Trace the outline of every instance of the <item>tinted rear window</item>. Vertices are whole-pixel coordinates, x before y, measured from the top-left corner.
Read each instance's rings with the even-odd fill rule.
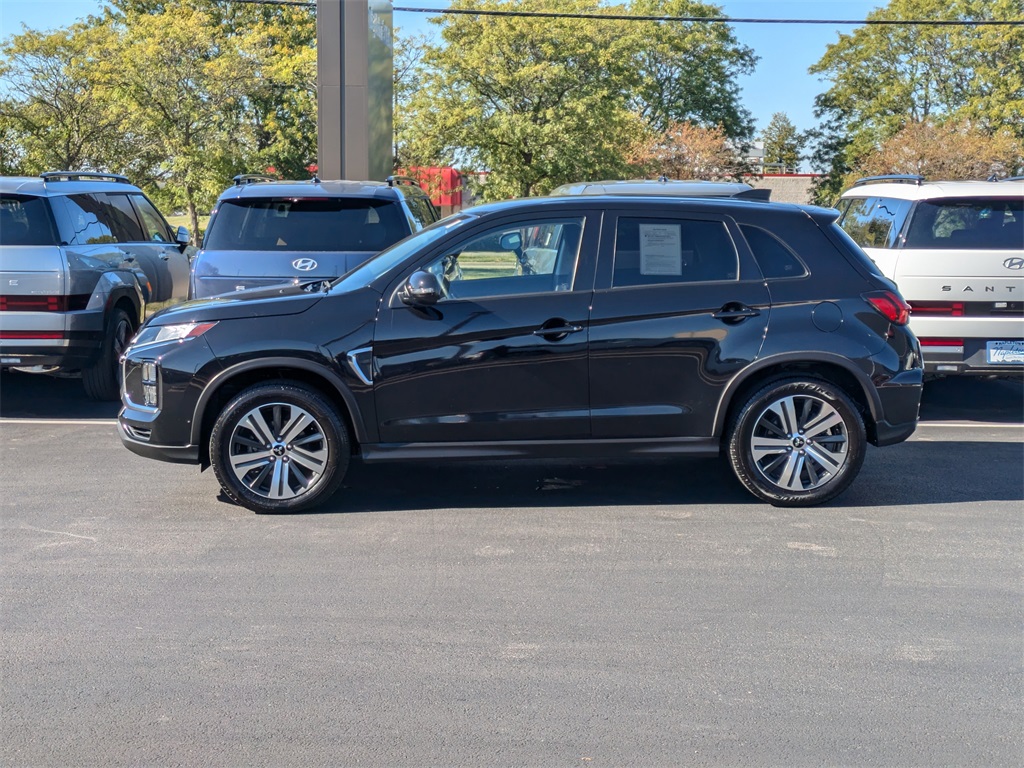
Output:
[[[909,248],[1003,250],[1024,250],[1024,198],[966,198],[920,201],[912,216],[904,247]]]
[[[204,247],[211,250],[352,251],[380,251],[409,235],[409,226],[399,204],[393,201],[351,198],[320,198],[316,199],[266,199],[223,201],[206,236]]]
[[[48,206],[47,199],[32,196],[18,195],[1,195],[0,200],[0,245],[58,245],[59,241]]]

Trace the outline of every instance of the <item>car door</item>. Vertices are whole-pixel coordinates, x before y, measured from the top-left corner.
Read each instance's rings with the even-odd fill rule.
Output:
[[[373,345],[375,398],[381,442],[508,441],[584,438],[589,436],[587,339],[589,310],[600,217],[581,211],[554,215],[521,215],[470,233],[416,267],[434,273],[442,285],[442,299],[432,306],[414,307],[403,304],[398,291],[412,270],[391,286],[377,323]]]
[[[145,261],[146,274],[155,279],[151,304],[146,311],[154,311],[184,300],[187,296],[189,277],[189,261],[181,245],[176,242],[168,224],[146,197],[140,193],[133,193],[128,196],[137,213],[141,228],[142,239],[131,244],[131,249],[141,261]]]
[[[594,438],[710,437],[721,392],[736,372],[758,357],[768,322],[769,294],[759,270],[740,238],[732,220],[709,212],[657,214],[640,210],[622,210],[607,217],[591,318],[590,349],[592,425]]]

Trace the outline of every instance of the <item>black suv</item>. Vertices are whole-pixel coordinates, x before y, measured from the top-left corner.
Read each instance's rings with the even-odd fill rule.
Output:
[[[757,497],[777,505],[810,505],[830,499],[848,487],[861,467],[868,441],[880,446],[904,441],[916,428],[922,378],[919,344],[907,327],[908,308],[894,287],[835,223],[837,211],[768,202],[573,195],[484,205],[443,220],[392,247],[334,282],[249,291],[171,308],[145,324],[124,356],[124,407],[118,420],[124,445],[141,456],[213,467],[226,495],[256,512],[296,511],[324,501],[340,486],[350,460],[452,459],[727,455],[740,481]]]

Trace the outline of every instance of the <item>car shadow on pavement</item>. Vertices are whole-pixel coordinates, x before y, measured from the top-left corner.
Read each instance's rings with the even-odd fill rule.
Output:
[[[305,514],[322,514],[469,508],[647,507],[654,506],[695,507],[710,505],[760,505],[770,510],[742,487],[723,458],[595,466],[568,462],[540,462],[461,464],[352,464],[343,488],[326,504]],[[916,440],[896,446],[869,450],[862,471],[849,490],[836,499],[815,509],[827,514],[830,509],[1004,501],[1020,504],[1024,490],[1024,445],[1020,442]]]
[[[95,402],[86,398],[80,378],[58,378],[47,375],[24,373],[16,371],[5,371],[0,376],[0,418],[13,419],[111,419],[116,418],[120,408],[120,402]]]
[[[986,423],[1021,423],[1024,419],[1024,379],[990,379],[975,377],[950,377],[926,382],[922,397],[920,416],[921,422],[965,420]]]

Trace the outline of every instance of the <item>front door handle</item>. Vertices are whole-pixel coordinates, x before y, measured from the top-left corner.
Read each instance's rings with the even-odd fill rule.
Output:
[[[713,318],[721,320],[727,323],[738,323],[748,318],[760,316],[760,311],[737,302],[730,302],[725,305],[718,311],[712,314]]]
[[[557,341],[565,338],[569,335],[583,330],[583,326],[571,324],[563,319],[558,318],[547,321],[541,328],[533,331],[533,335],[544,338],[549,341]]]

